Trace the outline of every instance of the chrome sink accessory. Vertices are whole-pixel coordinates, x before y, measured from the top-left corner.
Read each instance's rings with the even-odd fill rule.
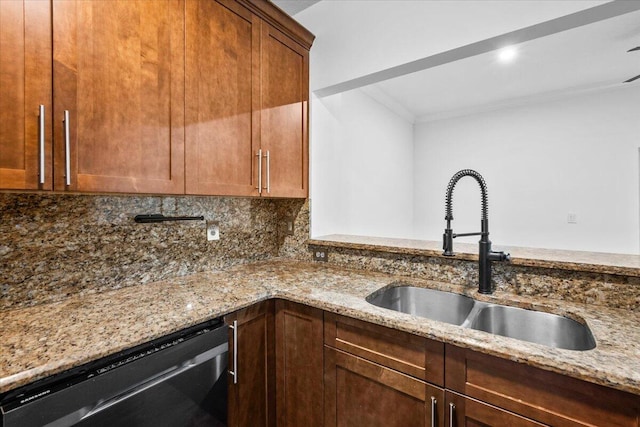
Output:
[[[409,286],[398,286],[396,287],[388,288],[383,291],[374,293],[370,295],[366,298],[367,302],[377,306],[409,314],[457,325],[461,325],[466,320],[474,305],[474,300],[466,296],[448,292]]]
[[[596,346],[592,333],[587,326],[569,318],[544,312],[528,310],[514,307],[495,305],[486,305],[479,310],[471,323],[470,328],[504,336],[544,345],[551,347],[572,350],[590,350]]]
[[[596,342],[588,326],[570,318],[544,312],[525,309],[478,301],[464,295],[448,292],[403,285],[391,287],[377,291],[366,297],[366,301],[379,307],[460,326],[467,328],[562,349],[583,351],[595,348]]]
[[[478,172],[469,169],[465,169],[456,173],[451,179],[447,187],[446,202],[446,213],[445,218],[447,225],[443,235],[443,256],[454,256],[453,247],[453,239],[457,237],[480,235],[479,248],[479,285],[478,292],[485,294],[491,294],[493,291],[491,283],[491,261],[510,261],[510,255],[503,252],[496,252],[491,250],[491,243],[489,239],[488,210],[488,201],[486,184],[483,178]],[[458,181],[464,176],[471,176],[477,181],[480,187],[482,203],[481,218],[481,232],[454,234],[451,226],[451,222],[454,218],[452,212],[452,199],[453,191]]]

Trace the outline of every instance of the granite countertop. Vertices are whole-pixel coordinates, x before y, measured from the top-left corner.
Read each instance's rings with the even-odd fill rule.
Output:
[[[493,249],[508,252],[511,256],[510,264],[531,267],[538,267],[598,273],[613,274],[640,277],[640,255],[607,253],[553,249],[531,248],[501,245],[493,243]],[[313,246],[321,246],[352,249],[437,257],[442,257],[442,241],[434,241],[335,234],[312,238],[308,243]],[[454,250],[457,259],[468,260],[478,260],[478,244],[474,243],[454,242]]]
[[[518,297],[499,293],[489,296],[480,296],[475,291],[448,284],[386,274],[347,269],[326,264],[277,260],[237,266],[224,271],[201,273],[190,276],[96,294],[74,296],[64,301],[25,308],[3,311],[0,327],[0,393],[85,363],[273,297],[282,298],[448,343],[513,360],[640,395],[640,313],[572,304],[547,299]],[[583,320],[589,325],[597,341],[597,349],[583,352],[555,349],[387,310],[368,304],[363,298],[376,290],[399,282],[468,294],[476,299],[550,311]]]

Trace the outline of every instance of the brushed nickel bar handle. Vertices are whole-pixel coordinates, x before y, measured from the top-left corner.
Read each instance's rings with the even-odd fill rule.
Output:
[[[268,195],[270,192],[270,153],[268,149],[266,152],[266,178],[267,184],[266,189]]]
[[[229,372],[233,377],[233,384],[237,384],[238,380],[237,358],[238,340],[237,324],[237,320],[234,320],[232,325],[228,326],[233,330],[233,370],[229,370]]]
[[[71,184],[70,155],[70,142],[69,119],[69,110],[64,110],[64,120],[63,120],[65,148],[65,182],[66,186],[70,186]]]
[[[262,149],[259,149],[256,155],[258,159],[258,186],[257,188],[260,195],[262,194]]]
[[[45,183],[45,108],[44,104],[39,106],[38,127],[38,133],[39,144],[40,156],[39,175],[40,173],[39,181],[40,185]]]
[[[436,398],[432,396],[431,399],[431,427],[436,427],[436,420],[437,406],[437,402]]]
[[[454,427],[454,423],[455,409],[456,408],[454,403],[450,403],[449,408],[449,427]]]

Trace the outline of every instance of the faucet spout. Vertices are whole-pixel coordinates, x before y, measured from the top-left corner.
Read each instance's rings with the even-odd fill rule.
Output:
[[[485,294],[489,294],[493,292],[491,281],[491,263],[494,261],[510,261],[510,255],[503,252],[496,252],[491,250],[491,242],[489,238],[488,207],[488,200],[486,183],[482,176],[476,171],[469,169],[465,169],[456,173],[451,179],[447,187],[446,202],[446,213],[445,218],[447,225],[443,235],[443,256],[454,256],[453,247],[453,239],[457,237],[480,235],[479,248],[479,292]],[[482,204],[481,211],[481,232],[454,234],[451,225],[453,218],[452,198],[455,187],[459,180],[465,176],[469,176],[475,179],[478,183],[480,187]]]

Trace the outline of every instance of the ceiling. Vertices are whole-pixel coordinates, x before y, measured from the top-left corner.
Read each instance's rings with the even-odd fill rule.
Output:
[[[315,92],[319,97],[354,88],[359,88],[412,123],[442,119],[557,98],[600,89],[628,86],[640,86],[640,79],[623,85],[623,81],[640,74],[640,51],[626,52],[640,44],[640,9],[607,19],[596,16],[588,19],[597,21],[584,26],[567,20],[569,27],[561,28],[562,24],[551,21],[530,28],[552,34],[541,37],[533,35],[529,40],[517,44],[518,56],[511,64],[500,64],[492,47],[464,46],[441,55],[451,54],[451,59],[441,60],[437,55],[380,72],[344,83],[342,89],[323,88]],[[321,0],[273,0],[276,5],[292,16],[319,2]],[[502,43],[512,35],[506,34],[484,44]],[[365,12],[367,2],[376,0],[360,0]],[[401,77],[390,78],[393,74]]]
[[[573,93],[625,85],[640,85],[640,79],[632,83],[621,83],[640,73],[640,51],[626,52],[630,49],[640,45],[640,11],[636,11],[526,42],[517,45],[518,57],[510,64],[499,64],[495,51],[477,55],[377,83],[363,88],[370,95],[411,121],[418,122],[462,115],[545,99],[566,96]]]
[[[293,16],[301,11],[306,9],[311,6],[319,2],[321,0],[272,0],[273,3],[288,14],[288,15]]]

